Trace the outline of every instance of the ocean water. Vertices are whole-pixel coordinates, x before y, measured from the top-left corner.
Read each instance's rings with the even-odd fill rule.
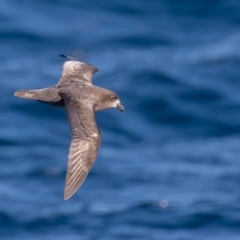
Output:
[[[121,240],[240,240],[240,46],[240,2],[236,0],[206,1],[168,0],[110,1],[44,0],[40,1],[24,0],[2,0],[0,10],[0,87],[1,91],[0,122],[0,239],[50,240],[54,239],[63,240]],[[64,60],[58,54],[73,55],[96,66],[100,71],[94,77],[94,84],[118,92],[126,112],[121,113],[115,109],[98,112],[96,116],[102,133],[102,142],[97,160],[84,184],[70,200],[64,202],[63,195],[68,151],[70,142],[70,133],[64,110],[39,103],[13,97],[14,92],[21,89],[36,89],[54,85],[60,77]]]

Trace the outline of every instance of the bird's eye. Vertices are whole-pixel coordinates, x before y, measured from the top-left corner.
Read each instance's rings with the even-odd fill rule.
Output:
[[[117,97],[115,95],[111,95],[111,99],[113,100],[117,100]]]

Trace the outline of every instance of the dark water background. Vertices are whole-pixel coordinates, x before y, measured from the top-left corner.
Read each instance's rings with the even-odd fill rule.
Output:
[[[0,89],[1,93],[0,118],[0,239],[83,240],[93,239],[176,240],[240,240],[240,2],[236,0],[207,1],[201,0],[138,0],[87,1],[67,0],[2,0],[0,7]],[[14,98],[13,93],[20,89],[35,89],[54,85],[60,77],[63,61],[58,54],[71,54],[100,68],[94,79],[95,84],[117,91],[126,110],[123,114],[113,108],[96,114],[102,133],[102,144],[97,161],[87,179],[77,193],[68,201],[63,201],[63,191],[70,134],[64,111],[41,103]]]

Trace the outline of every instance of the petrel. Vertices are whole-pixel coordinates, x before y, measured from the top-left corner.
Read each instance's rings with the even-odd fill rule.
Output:
[[[24,98],[35,100],[65,109],[71,133],[71,143],[68,158],[68,162],[65,186],[64,195],[65,200],[69,199],[78,189],[86,178],[96,159],[101,140],[101,134],[95,119],[95,111],[103,110],[107,108],[117,108],[123,112],[124,108],[121,104],[118,95],[110,90],[98,87],[92,84],[92,76],[99,70],[91,65],[80,61],[72,57],[61,55],[59,55],[68,59],[65,63],[64,62],[62,76],[58,82],[57,85],[47,88],[35,90],[22,90],[15,92],[14,96]]]

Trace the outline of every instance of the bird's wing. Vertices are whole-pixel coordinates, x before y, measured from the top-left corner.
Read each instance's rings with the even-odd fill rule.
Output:
[[[77,102],[70,98],[65,95],[63,91],[59,94],[63,97],[66,109],[68,121],[70,127],[72,139],[68,157],[68,164],[64,195],[64,199],[68,199],[73,195],[83,182],[88,174],[91,168],[95,161],[100,143],[101,139],[100,132],[96,123],[93,108],[86,104]]]
[[[82,62],[75,58],[63,55],[59,55],[68,59],[64,64],[63,67],[62,78],[60,79],[60,83],[67,81],[75,80],[80,80],[88,83],[92,83],[92,77],[98,70],[97,68],[87,63]]]

